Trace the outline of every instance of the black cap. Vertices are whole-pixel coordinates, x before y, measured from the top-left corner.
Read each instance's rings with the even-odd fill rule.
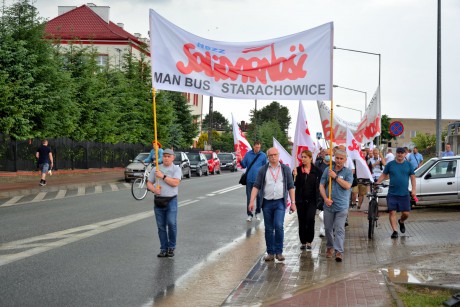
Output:
[[[396,153],[405,153],[406,151],[403,147],[399,147],[396,149]]]

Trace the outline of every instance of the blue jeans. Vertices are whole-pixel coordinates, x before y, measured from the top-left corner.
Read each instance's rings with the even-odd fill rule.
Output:
[[[254,182],[247,182],[246,188],[247,204],[247,215],[252,217],[253,215],[254,214],[250,211],[249,210],[249,205],[251,194],[253,188]],[[261,212],[261,198],[259,194],[259,192],[256,197],[256,209],[255,213],[258,214]]]
[[[283,250],[284,232],[284,221],[286,209],[283,198],[276,200],[268,200],[264,199],[263,204],[264,204],[262,209],[264,218],[265,232],[265,237],[267,249],[267,253],[273,255],[278,254],[282,254]]]
[[[348,209],[340,211],[336,212],[332,212],[328,210],[324,210],[324,219],[325,231],[327,240],[326,245],[327,248],[333,248],[343,254],[344,250],[345,228],[345,224],[347,217],[348,213]]]
[[[164,208],[156,207],[155,205],[154,210],[155,216],[158,229],[158,233],[160,241],[160,250],[165,251],[169,248],[176,248],[177,226],[177,217],[178,205],[177,196],[170,201],[168,206]]]

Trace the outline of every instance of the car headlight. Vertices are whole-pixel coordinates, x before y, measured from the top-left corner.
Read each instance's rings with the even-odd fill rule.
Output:
[[[128,172],[132,172],[132,169],[128,168],[126,168],[125,171]]]

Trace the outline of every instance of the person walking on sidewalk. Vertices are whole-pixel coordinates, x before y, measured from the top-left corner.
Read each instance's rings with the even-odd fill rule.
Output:
[[[181,181],[182,173],[180,167],[174,164],[175,155],[173,149],[165,149],[163,152],[163,164],[159,165],[159,169],[153,168],[153,172],[150,172],[146,188],[155,194],[154,205],[154,209],[160,243],[160,253],[156,256],[161,257],[174,257],[175,247],[176,249],[178,200],[177,201],[178,187]]]
[[[337,262],[341,262],[343,258],[345,233],[345,224],[347,217],[350,202],[351,188],[353,177],[351,170],[344,166],[347,159],[347,155],[345,151],[341,150],[337,150],[335,154],[335,164],[332,169],[324,172],[321,178],[320,185],[320,193],[325,202],[324,211],[324,220],[327,243],[326,244],[327,249],[326,254],[326,258],[332,258],[335,249],[335,258]],[[331,177],[332,191],[329,196],[329,177]],[[327,198],[331,196],[331,199]]]
[[[36,157],[38,160],[38,167],[41,173],[41,179],[39,185],[41,186],[45,186],[46,184],[46,176],[49,170],[53,169],[53,155],[51,149],[48,145],[48,139],[43,139],[42,142],[41,146],[37,149],[36,153]]]
[[[301,154],[302,165],[298,166],[293,170],[295,190],[295,202],[296,204],[299,227],[299,236],[301,243],[300,250],[312,249],[312,242],[314,237],[315,227],[315,218],[319,194],[319,182],[322,174],[319,168],[314,165],[312,159],[312,152],[308,150],[303,150]]]
[[[267,157],[265,153],[261,151],[261,141],[255,141],[254,143],[253,150],[248,151],[242,159],[241,154],[239,154],[238,158],[242,167],[246,168],[250,167],[249,171],[247,171],[247,182],[246,186],[247,206],[247,221],[251,222],[253,218],[253,210],[249,210],[249,205],[252,189],[255,182],[257,174],[260,168],[266,164],[267,164]],[[261,200],[259,196],[257,198],[255,214],[256,220],[260,220],[261,204]]]
[[[292,200],[295,198],[294,184],[290,168],[279,162],[279,151],[275,148],[270,148],[267,152],[270,161],[265,166],[260,168],[252,189],[249,206],[251,212],[254,208],[254,202],[259,193],[263,197],[261,204],[264,219],[265,233],[265,238],[267,249],[267,256],[263,259],[266,261],[273,261],[275,258],[279,261],[284,261],[283,251],[284,233],[284,223],[288,194]],[[293,213],[296,209],[296,201],[291,201],[291,210]]]
[[[414,147],[412,153],[408,159],[409,163],[410,162],[414,169],[415,170],[420,167],[423,163],[423,156],[418,152],[418,148],[416,147]]]
[[[404,159],[406,152],[404,148],[398,147],[396,151],[396,159],[386,165],[382,175],[377,179],[377,185],[389,177],[390,179],[390,184],[387,196],[387,207],[388,205],[390,223],[393,231],[391,238],[395,239],[398,238],[396,219],[396,212],[402,212],[398,222],[401,233],[405,233],[405,222],[408,218],[411,210],[410,197],[408,187],[410,177],[411,183],[411,193],[412,197],[416,197],[416,182],[413,165]]]

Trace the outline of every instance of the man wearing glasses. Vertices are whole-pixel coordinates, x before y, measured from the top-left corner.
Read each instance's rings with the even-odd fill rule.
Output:
[[[267,153],[270,162],[264,165],[259,171],[252,189],[249,205],[249,210],[253,211],[255,198],[259,195],[262,197],[261,205],[264,218],[265,232],[265,237],[267,249],[267,256],[263,259],[266,261],[273,261],[275,258],[279,261],[284,261],[283,251],[284,233],[284,220],[286,209],[288,192],[291,200],[295,200],[295,194],[293,178],[289,167],[279,162],[279,151],[275,148],[270,148]],[[291,201],[291,212],[296,210],[295,201]]]

